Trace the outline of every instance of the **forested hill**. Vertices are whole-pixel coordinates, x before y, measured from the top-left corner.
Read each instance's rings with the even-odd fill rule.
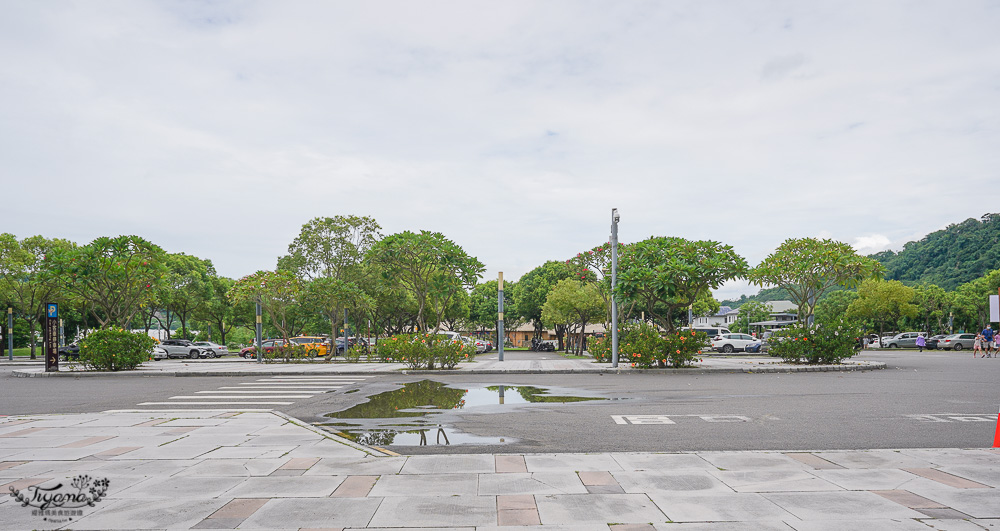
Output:
[[[884,251],[869,256],[882,263],[886,270],[885,279],[902,281],[909,285],[925,282],[935,284],[950,291],[962,284],[978,278],[995,269],[1000,269],[1000,213],[984,214],[979,220],[970,218],[963,222],[929,234],[920,240],[906,243],[900,252]],[[788,299],[788,294],[780,288],[761,289],[757,295],[743,296],[739,299],[721,301],[721,304],[735,308],[748,301],[764,302],[773,300]]]
[[[920,240],[906,243],[900,252],[884,251],[870,256],[881,262],[886,269],[885,279],[900,280],[907,284],[927,282],[935,284],[947,290],[954,290],[957,286],[980,277],[989,271],[1000,268],[1000,214],[984,214],[980,220],[971,218],[958,224],[953,224],[944,229],[929,234]]]

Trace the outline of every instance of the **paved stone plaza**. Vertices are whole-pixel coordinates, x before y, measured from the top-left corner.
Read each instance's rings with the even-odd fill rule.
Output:
[[[10,496],[0,497],[0,529],[379,529],[619,531],[648,530],[825,530],[844,529],[955,530],[1000,528],[1000,457],[995,449],[922,449],[855,451],[643,453],[400,456],[354,444],[277,413],[212,411],[116,412],[64,415],[37,415],[0,418],[0,489],[25,493],[68,483],[77,476],[109,480],[105,497],[73,516],[44,516]]]

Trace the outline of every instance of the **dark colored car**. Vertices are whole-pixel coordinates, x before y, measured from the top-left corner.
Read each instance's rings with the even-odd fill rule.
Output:
[[[58,355],[63,357],[65,361],[69,361],[71,357],[76,360],[78,360],[80,355],[80,349],[78,345],[74,343],[65,346],[59,347],[57,351]]]
[[[948,336],[945,334],[939,334],[926,339],[925,348],[930,349],[937,349],[940,340],[941,340]]]

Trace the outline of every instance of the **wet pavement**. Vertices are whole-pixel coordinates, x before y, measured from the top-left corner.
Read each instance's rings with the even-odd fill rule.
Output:
[[[1000,528],[1000,460],[996,449],[912,449],[859,451],[425,455],[402,456],[359,445],[277,413],[212,411],[120,412],[64,415],[31,415],[0,418],[0,490],[18,495],[0,497],[0,522],[3,529],[377,529],[619,531],[726,530],[747,529],[811,531],[841,529],[956,530]]]

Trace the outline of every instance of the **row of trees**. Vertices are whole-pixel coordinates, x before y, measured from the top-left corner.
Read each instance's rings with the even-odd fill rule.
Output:
[[[0,301],[9,301],[32,336],[47,301],[63,302],[63,315],[83,326],[175,329],[187,336],[192,328],[212,331],[213,339],[224,343],[235,330],[244,337],[253,329],[255,303],[264,308],[267,335],[288,337],[301,333],[340,335],[347,321],[356,335],[368,330],[378,335],[416,331],[429,333],[444,328],[493,332],[496,324],[496,280],[482,281],[484,265],[442,234],[425,231],[382,235],[380,225],[370,217],[338,216],[308,221],[272,270],[263,270],[237,280],[219,276],[209,260],[182,254],[171,254],[137,236],[101,237],[86,245],[37,236],[18,240],[11,234],[0,235]],[[788,240],[754,269],[729,246],[714,241],[693,241],[675,237],[654,237],[631,244],[619,244],[618,288],[613,297],[610,275],[611,245],[604,243],[567,260],[545,262],[505,287],[505,323],[508,330],[530,322],[538,334],[545,328],[554,329],[561,343],[567,334],[582,334],[589,323],[609,323],[612,300],[618,300],[621,319],[653,322],[668,332],[686,323],[688,308],[697,316],[717,312],[719,305],[711,293],[729,279],[746,278],[761,286],[778,286],[788,291],[803,320],[822,309],[823,296],[842,287],[860,288],[858,298],[883,274],[879,262],[857,255],[847,243],[809,238]]]

